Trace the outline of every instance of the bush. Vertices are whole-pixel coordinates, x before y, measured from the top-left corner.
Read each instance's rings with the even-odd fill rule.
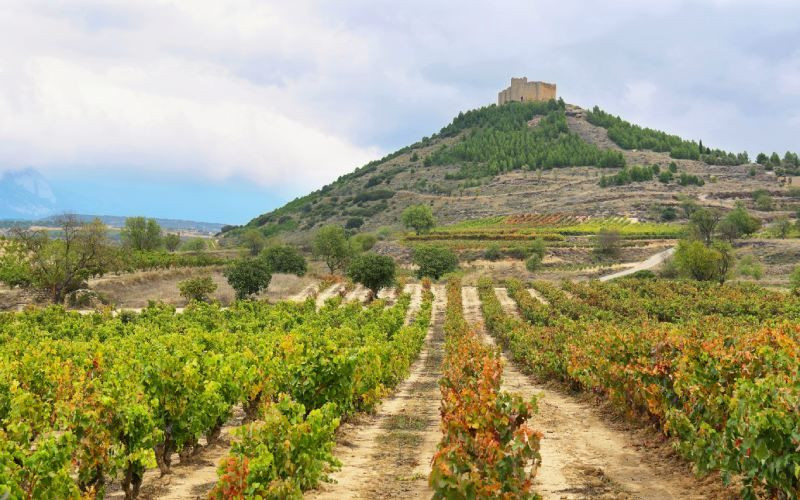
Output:
[[[235,290],[237,299],[243,300],[250,296],[268,288],[271,278],[271,271],[266,261],[261,259],[238,259],[227,266],[224,272],[226,278],[231,287]]]
[[[317,231],[313,241],[313,250],[315,255],[324,259],[331,273],[344,268],[351,254],[351,249],[348,243],[344,227],[336,225],[329,225],[321,228]]]
[[[484,253],[484,258],[491,261],[495,261],[502,258],[502,252],[498,244],[494,243],[488,246]]]
[[[675,255],[675,261],[678,268],[684,275],[699,281],[716,281],[723,283],[727,277],[733,263],[733,250],[729,244],[716,242],[713,246],[706,246],[700,241],[684,241],[679,242]]]
[[[791,289],[794,294],[800,294],[800,265],[793,270],[790,276],[790,285]]]
[[[671,206],[666,206],[661,210],[660,217],[661,221],[667,222],[676,220],[678,215],[676,209]]]
[[[424,205],[413,205],[406,208],[402,214],[402,223],[408,228],[413,228],[417,234],[426,233],[435,226],[435,219],[431,209],[428,205]]]
[[[287,245],[275,245],[264,250],[261,254],[260,258],[264,260],[272,273],[279,273],[294,274],[298,276],[304,276],[307,270],[307,264],[306,260],[295,247]]]
[[[361,233],[356,235],[351,238],[351,246],[354,252],[358,253],[368,251],[374,247],[377,242],[377,238],[375,235],[368,233]]]
[[[657,278],[656,274],[649,270],[640,270],[630,275],[630,278],[641,279],[655,279]]]
[[[595,239],[594,253],[598,256],[611,258],[615,257],[619,254],[621,237],[619,232],[615,230],[603,228],[598,233]]]
[[[546,246],[544,240],[541,238],[536,238],[527,246],[526,251],[526,256],[531,256],[535,255],[539,257],[540,261],[543,260],[544,256],[546,252]]]
[[[427,277],[434,279],[440,279],[443,275],[455,270],[458,265],[458,258],[454,252],[450,249],[445,247],[431,246],[419,246],[414,249],[413,254],[413,262],[419,267],[416,274],[418,278]]]
[[[180,246],[181,240],[180,236],[174,233],[170,233],[165,235],[163,240],[165,248],[170,252],[174,252]]]
[[[382,288],[389,287],[394,283],[396,270],[395,262],[391,257],[372,253],[365,253],[352,259],[348,269],[348,275],[353,281],[361,284],[371,291],[373,299]]]
[[[760,192],[754,196],[754,204],[756,209],[762,211],[772,211],[774,208],[774,202],[772,197],[768,193],[764,192]]]
[[[203,276],[184,280],[178,283],[180,295],[190,301],[194,301],[203,302],[207,301],[210,295],[217,290],[217,285],[210,276]]]
[[[207,246],[206,240],[200,237],[196,237],[188,240],[184,242],[181,246],[181,250],[186,251],[197,252],[204,251]]]
[[[347,221],[345,225],[345,229],[356,229],[361,227],[364,223],[364,219],[361,217],[352,217],[347,220]]]
[[[751,255],[747,255],[741,259],[738,266],[738,271],[741,276],[747,276],[759,281],[763,276],[763,266]]]
[[[525,263],[526,269],[530,272],[534,272],[538,270],[541,266],[542,258],[537,254],[533,254],[527,259]]]

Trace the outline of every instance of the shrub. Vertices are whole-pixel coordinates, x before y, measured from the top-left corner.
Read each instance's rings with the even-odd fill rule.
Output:
[[[352,217],[347,220],[347,221],[345,225],[345,229],[356,229],[361,227],[364,223],[364,219],[361,217]]]
[[[368,233],[361,233],[356,235],[351,238],[351,246],[354,252],[358,253],[368,251],[374,247],[377,242],[377,238],[375,235]]]
[[[174,233],[170,233],[165,235],[163,240],[166,249],[170,252],[174,252],[180,246],[181,240],[180,236]]]
[[[671,206],[666,206],[661,210],[660,217],[661,221],[668,222],[677,219],[677,212],[675,208]]]
[[[502,252],[498,244],[494,243],[488,246],[484,253],[484,258],[491,261],[495,261],[502,258]]]
[[[250,296],[268,288],[271,278],[271,271],[266,261],[259,259],[238,259],[227,266],[224,272],[226,278],[231,287],[235,290],[237,299],[243,300]]]
[[[537,254],[533,254],[527,259],[525,263],[526,269],[530,272],[534,272],[538,270],[541,266],[541,261],[542,261],[541,257]]]
[[[791,289],[794,294],[800,294],[800,265],[794,269],[790,275],[790,285]]]
[[[396,270],[395,262],[391,257],[372,253],[365,253],[352,259],[348,269],[348,276],[355,282],[362,284],[372,292],[372,297],[376,297],[381,288],[390,287],[394,283]]]
[[[210,295],[217,290],[217,285],[210,276],[203,276],[184,280],[178,283],[180,295],[190,301],[194,301],[203,302],[207,301]]]
[[[754,195],[754,204],[756,209],[762,211],[772,211],[774,208],[774,203],[772,198],[767,192],[763,191],[757,191]]]
[[[183,251],[197,252],[204,251],[207,246],[206,240],[200,237],[196,237],[186,241],[180,246]]]
[[[416,274],[418,278],[427,277],[434,279],[440,279],[443,275],[455,270],[458,265],[458,258],[454,252],[450,249],[445,247],[431,246],[419,246],[414,249],[413,254],[413,262],[419,267]]]
[[[595,239],[594,253],[599,256],[611,258],[615,257],[619,254],[621,237],[618,231],[611,229],[603,228],[598,233]]]
[[[336,225],[328,225],[319,229],[314,238],[313,243],[313,250],[315,255],[324,259],[331,273],[344,268],[351,254],[351,250],[343,227]]]
[[[274,245],[264,250],[261,254],[260,258],[264,260],[272,273],[281,273],[294,274],[298,276],[303,276],[307,270],[307,264],[306,260],[295,247],[287,245]]]
[[[424,205],[413,205],[406,208],[402,214],[402,222],[407,228],[411,228],[415,230],[416,234],[419,234],[427,232],[435,226],[435,219],[431,209],[428,205]]]
[[[740,261],[738,267],[738,271],[741,276],[747,276],[759,281],[763,276],[763,266],[751,255],[745,255]]]
[[[717,242],[712,246],[706,246],[700,241],[684,241],[679,242],[674,258],[678,269],[686,276],[699,281],[713,281],[724,282],[733,263],[733,252],[730,244]]]
[[[541,261],[543,259],[546,252],[546,248],[545,241],[541,238],[536,238],[527,246],[526,251],[526,256],[530,256],[537,255]]]

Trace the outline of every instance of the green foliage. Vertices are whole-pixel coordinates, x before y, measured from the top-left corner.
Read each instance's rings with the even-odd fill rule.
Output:
[[[751,255],[746,255],[740,259],[737,267],[740,275],[750,277],[756,280],[760,280],[763,276],[763,266]]]
[[[503,255],[499,245],[496,243],[491,243],[486,249],[484,253],[484,258],[491,261],[495,261],[501,259]]]
[[[421,204],[408,206],[402,213],[402,223],[408,228],[414,229],[417,235],[430,231],[435,225],[435,219],[431,209],[428,205]]]
[[[702,160],[708,164],[721,165],[740,165],[750,162],[746,152],[735,154],[716,149],[705,148],[701,142],[683,140],[678,136],[632,124],[618,117],[605,112],[596,106],[586,114],[588,122],[607,129],[609,138],[624,149],[645,149],[662,152],[669,152],[672,158]],[[671,171],[675,173],[676,169]]]
[[[542,259],[538,254],[533,254],[526,260],[525,265],[526,269],[530,272],[536,272],[541,267]]]
[[[178,286],[181,296],[191,301],[191,300],[203,302],[207,301],[210,295],[217,290],[217,285],[210,276],[205,276],[201,277],[197,277],[184,280],[178,283]]]
[[[266,239],[261,231],[255,228],[251,228],[244,232],[241,237],[242,244],[247,248],[251,256],[256,256],[263,250],[266,243]]]
[[[377,297],[378,292],[383,288],[390,287],[394,283],[396,270],[395,261],[391,257],[372,253],[364,253],[353,258],[348,267],[348,275],[354,282],[362,284],[367,288],[372,291],[372,296]]]
[[[316,234],[313,241],[313,249],[314,255],[323,259],[328,267],[331,273],[344,269],[351,255],[351,250],[344,228],[338,225],[328,225],[319,229]]]
[[[350,238],[351,245],[354,253],[358,253],[371,250],[377,242],[377,237],[370,233],[361,233],[355,235]]]
[[[184,241],[180,248],[182,251],[191,252],[201,252],[207,249],[207,243],[206,239],[200,237],[196,237]]]
[[[677,219],[678,216],[676,208],[671,206],[666,206],[661,209],[660,214],[660,220],[665,222],[669,222]]]
[[[307,413],[305,407],[284,394],[280,396],[276,403],[267,403],[258,422],[246,425],[234,431],[236,438],[231,448],[231,454],[220,466],[219,470],[221,478],[211,495],[212,498],[226,499],[239,496],[247,498],[302,498],[302,492],[311,489],[326,478],[326,470],[340,465],[333,455],[334,434],[339,424],[338,413],[334,404],[328,403]]]
[[[237,300],[243,300],[252,295],[267,289],[271,280],[271,270],[268,263],[264,260],[260,259],[237,259],[229,264],[223,272],[229,284],[235,291]]]
[[[667,170],[662,172],[658,175],[658,180],[663,184],[667,184],[673,180],[673,174],[671,171]]]
[[[754,204],[756,209],[762,211],[772,211],[774,208],[774,203],[773,199],[769,193],[765,190],[758,190],[753,193]]]
[[[416,246],[413,251],[413,263],[418,266],[416,274],[418,278],[427,277],[437,280],[447,273],[455,271],[458,266],[458,258],[454,252],[449,248],[438,246],[428,246]]]
[[[594,240],[594,248],[593,250],[596,255],[603,258],[615,258],[619,255],[621,237],[618,230],[602,228],[597,234]]]
[[[162,246],[162,230],[156,220],[143,217],[130,217],[125,219],[125,224],[120,233],[122,243],[134,250],[139,251],[151,251],[156,250]]]
[[[347,220],[345,225],[345,229],[357,229],[361,227],[364,223],[364,219],[361,217],[352,217]]]
[[[357,203],[372,201],[383,200],[391,198],[394,196],[395,192],[390,190],[385,190],[374,190],[362,192],[357,194],[354,198],[354,202]]]
[[[699,281],[717,281],[721,283],[725,281],[734,262],[733,250],[729,244],[718,242],[709,247],[705,245],[700,241],[693,241],[681,240],[678,245],[674,257],[677,267],[682,274]]]
[[[169,233],[165,235],[163,240],[165,248],[170,252],[176,251],[180,245],[181,239],[179,235],[174,233]]]
[[[626,167],[616,174],[609,176],[602,175],[599,183],[600,187],[619,186],[630,184],[634,182],[643,182],[652,180],[656,172],[653,167],[658,167],[654,165],[655,166],[636,166]]]
[[[797,266],[792,272],[789,277],[791,290],[795,295],[800,294],[800,266]]]
[[[690,217],[690,225],[695,234],[706,246],[710,246],[717,226],[721,219],[721,214],[717,209],[711,208],[701,208],[694,211]]]
[[[751,215],[742,204],[738,204],[734,209],[725,216],[720,223],[719,230],[729,242],[736,238],[743,236],[748,236],[754,234],[761,226],[759,219]]]
[[[293,274],[299,276],[303,276],[307,271],[307,264],[306,260],[300,252],[295,247],[288,245],[274,245],[265,249],[261,254],[259,258],[265,262],[271,273],[280,273]]]
[[[72,216],[64,216],[58,222],[60,231],[58,239],[51,239],[46,232],[17,229],[13,229],[11,242],[5,245],[0,260],[0,279],[10,286],[32,287],[45,293],[56,303],[62,303],[67,294],[82,287],[86,280],[94,276],[100,276],[112,268],[115,255],[108,238],[106,226],[97,219],[90,223],[82,223]]]
[[[688,174],[682,171],[679,177],[678,182],[681,186],[687,186],[691,185],[702,186],[706,183],[704,180],[698,176]]]
[[[540,261],[544,258],[546,251],[546,246],[545,241],[541,238],[536,238],[526,246],[526,255],[531,256],[539,256]]]

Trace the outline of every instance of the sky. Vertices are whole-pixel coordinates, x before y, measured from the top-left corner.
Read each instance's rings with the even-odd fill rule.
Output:
[[[408,1],[352,0],[322,1],[190,0],[0,0],[0,173],[33,166],[49,180],[63,210],[114,215],[143,215],[239,224],[321,186],[367,162],[439,130],[460,111],[492,103],[513,75],[556,83],[565,101],[589,108],[595,104],[626,119],[729,150],[755,152],[800,150],[800,3],[796,0],[634,0]]]

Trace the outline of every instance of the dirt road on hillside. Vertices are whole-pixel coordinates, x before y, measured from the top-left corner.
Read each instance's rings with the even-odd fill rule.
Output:
[[[662,263],[675,252],[675,248],[670,248],[666,250],[653,255],[644,261],[635,264],[631,267],[621,271],[600,277],[598,281],[607,281],[630,275],[639,271],[653,269]]]

